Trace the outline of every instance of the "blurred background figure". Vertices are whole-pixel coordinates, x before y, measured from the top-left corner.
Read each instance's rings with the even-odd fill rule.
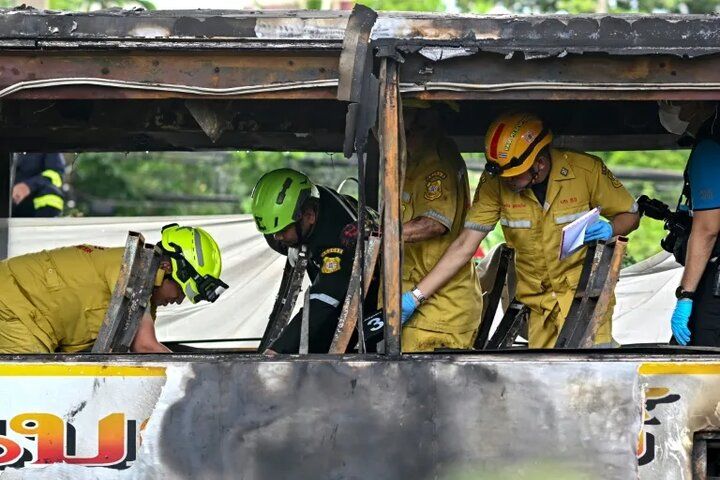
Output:
[[[62,215],[64,207],[64,199],[62,187],[63,183],[63,175],[65,168],[65,160],[61,153],[24,153],[15,155],[14,161],[15,169],[15,179],[12,191],[12,198],[13,202],[12,217],[57,217]]]

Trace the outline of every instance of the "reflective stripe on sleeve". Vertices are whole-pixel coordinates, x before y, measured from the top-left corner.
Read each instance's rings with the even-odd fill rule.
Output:
[[[584,215],[589,211],[587,210],[579,212],[565,215],[556,217],[555,219],[555,223],[557,224],[568,223],[573,221],[579,218]]]
[[[505,226],[511,228],[527,229],[531,228],[532,224],[530,220],[510,220],[505,218],[501,218],[500,222],[502,226]]]
[[[63,210],[64,206],[64,202],[63,198],[58,195],[52,194],[48,194],[41,196],[37,197],[33,200],[34,208],[37,210],[44,207],[50,207],[55,208],[59,210]]]
[[[54,170],[49,169],[42,172],[41,176],[48,178],[55,187],[60,188],[62,187],[62,179],[60,174]]]
[[[317,300],[327,304],[333,307],[339,307],[340,301],[326,294],[316,294],[310,294],[310,300]]]
[[[466,221],[464,224],[464,228],[473,230],[481,232],[490,232],[494,229],[495,225],[485,225],[474,222],[472,222]]]
[[[452,221],[446,217],[446,216],[435,210],[429,210],[419,215],[430,218],[437,221],[447,228],[448,230],[452,229]]]

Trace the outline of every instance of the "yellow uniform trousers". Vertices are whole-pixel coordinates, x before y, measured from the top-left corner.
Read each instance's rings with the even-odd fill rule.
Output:
[[[437,349],[462,349],[467,350],[472,348],[475,338],[477,332],[477,328],[465,332],[457,333],[433,331],[411,326],[406,326],[402,328],[401,341],[402,350],[407,353],[414,352],[431,352]]]

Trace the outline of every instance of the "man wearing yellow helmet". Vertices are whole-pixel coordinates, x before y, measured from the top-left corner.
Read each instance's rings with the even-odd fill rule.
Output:
[[[35,353],[76,352],[90,349],[96,338],[118,278],[123,259],[124,248],[106,248],[88,245],[77,245],[18,256],[0,262],[0,340],[0,353]],[[133,352],[169,352],[156,338],[154,326],[155,309],[159,306],[182,302],[186,296],[194,303],[203,300],[214,302],[227,286],[219,278],[222,268],[219,248],[210,235],[200,228],[184,227],[174,224],[164,227],[159,245],[163,253],[150,300],[150,311],[144,315],[131,347]]]
[[[507,244],[516,250],[517,299],[530,308],[529,343],[531,348],[546,348],[553,347],[571,304],[581,271],[586,248],[563,260],[558,259],[562,228],[594,207],[601,207],[602,214],[609,221],[601,220],[586,229],[585,242],[609,238],[615,235],[625,235],[637,228],[639,221],[636,204],[630,194],[597,157],[584,153],[551,148],[552,133],[538,116],[522,112],[502,115],[490,125],[485,138],[486,171],[482,175],[462,233],[450,246],[436,266],[416,287],[418,294],[429,298],[460,269],[466,265],[480,243],[500,221]],[[611,308],[601,325],[595,340],[597,344],[611,344]],[[403,317],[410,317],[418,302],[410,291],[403,294]]]

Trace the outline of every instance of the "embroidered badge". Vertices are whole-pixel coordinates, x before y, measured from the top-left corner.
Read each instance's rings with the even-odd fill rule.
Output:
[[[434,180],[426,183],[426,190],[424,194],[424,198],[430,201],[436,200],[442,196],[442,187],[441,180]]]
[[[321,273],[328,274],[333,273],[339,271],[341,267],[340,265],[341,259],[340,257],[335,257],[329,256],[323,258],[323,263],[321,269]]]
[[[567,176],[568,174],[568,169],[566,167],[562,167],[560,174],[563,176]]]
[[[438,199],[442,196],[442,180],[448,177],[443,171],[437,170],[439,171],[435,171],[426,177],[426,181],[424,197],[426,200],[431,201]]]
[[[622,184],[607,167],[603,164],[602,165],[601,170],[602,174],[606,176],[611,182],[614,188],[621,188]]]
[[[522,137],[528,144],[533,142],[531,141],[533,141],[535,137],[535,133],[531,131],[529,131],[522,135]]]
[[[342,255],[343,253],[343,249],[339,248],[330,248],[325,250],[321,252],[321,257],[325,257],[329,255],[335,253],[333,254]]]

